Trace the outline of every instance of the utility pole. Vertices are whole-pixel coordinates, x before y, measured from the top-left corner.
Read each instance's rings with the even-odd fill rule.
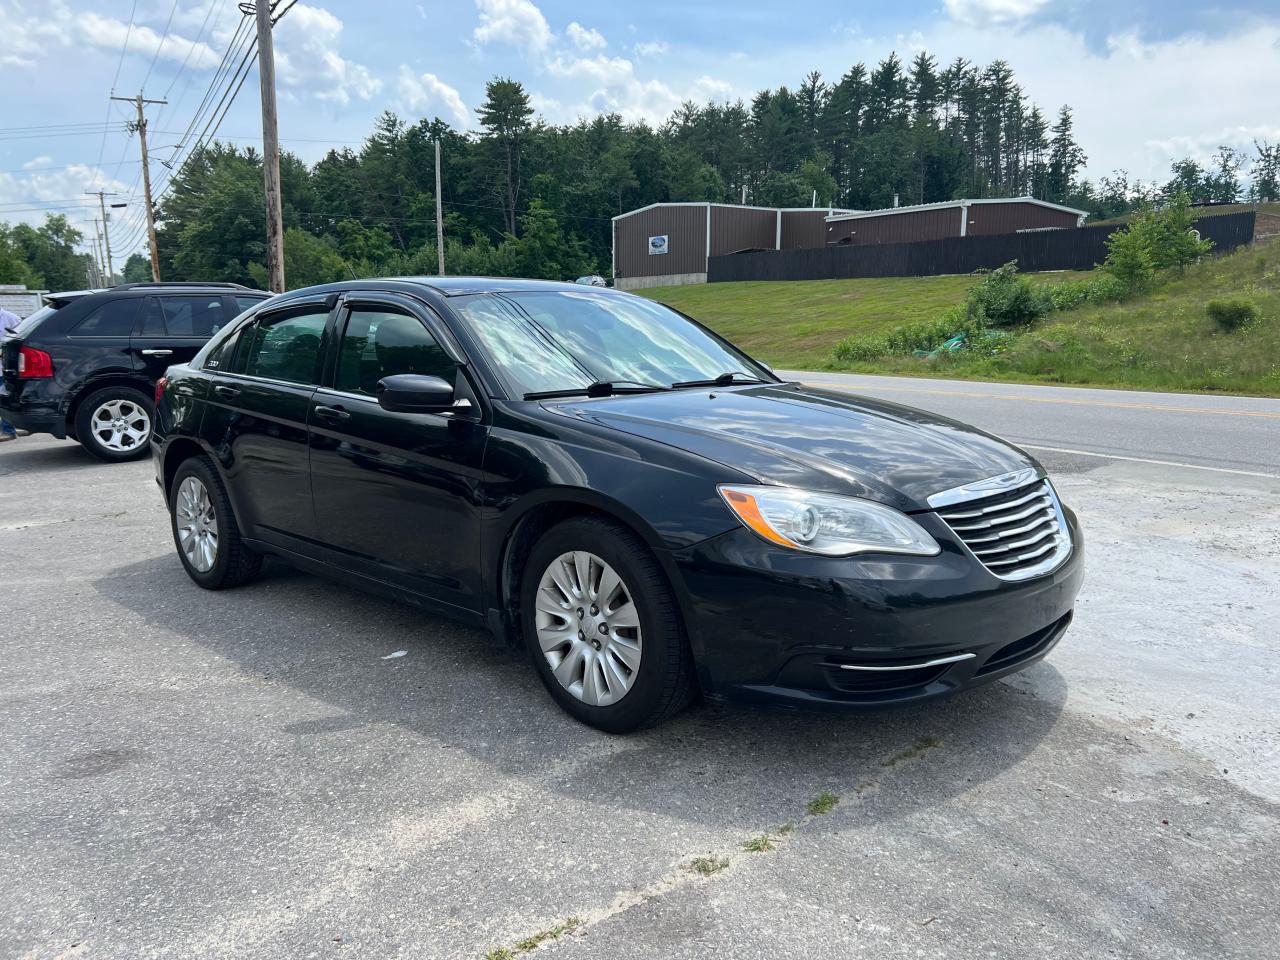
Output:
[[[86,195],[98,196],[102,218],[102,227],[106,258],[108,286],[114,279],[114,271],[109,236],[109,221],[104,198],[108,196],[116,196],[114,192],[98,191],[85,191]]]
[[[146,218],[148,234],[153,281],[160,282],[158,250],[155,228],[146,137],[147,124],[144,112],[145,104],[167,104],[167,99],[145,99],[140,92],[136,97],[121,97],[113,96],[109,99],[135,104],[138,119],[130,126],[138,132],[140,142]]]
[[[266,217],[267,265],[270,291],[274,293],[285,292],[281,193],[279,163],[279,142],[278,137],[271,8],[268,0],[255,0],[263,138],[263,162]]]
[[[438,275],[445,276],[445,262],[443,240],[441,183],[441,145],[438,137],[435,141],[435,173],[436,233],[438,257]]]
[[[100,221],[94,218],[94,242],[92,247],[95,270],[97,281],[96,286],[104,286],[102,279],[103,272],[102,263],[102,244],[99,226]]]

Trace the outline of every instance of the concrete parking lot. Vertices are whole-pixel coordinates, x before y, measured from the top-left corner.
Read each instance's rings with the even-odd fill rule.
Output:
[[[1205,397],[1166,401],[1217,439],[1242,430],[1241,453],[1220,469],[1167,449],[1090,456],[1090,430],[1068,437],[1036,416],[1095,417],[1099,453],[1130,449],[1109,424],[1137,400],[1119,393],[1084,411],[1024,386],[1018,440],[1037,443],[1064,499],[1081,513],[1088,539],[1088,576],[1073,629],[1047,662],[981,691],[922,709],[870,716],[828,716],[701,705],[661,728],[625,738],[582,728],[555,708],[524,659],[465,629],[272,563],[259,583],[217,595],[194,588],[179,566],[148,464],[103,466],[70,443],[35,437],[0,446],[0,857],[0,957],[508,957],[759,957],[1274,958],[1280,951],[1275,896],[1280,884],[1280,472],[1264,460],[1280,447],[1280,401],[1238,401],[1265,415],[1234,418]],[[969,415],[1010,409],[996,400],[964,412],[967,388],[895,399]],[[1160,427],[1140,424],[1130,432],[1150,444]]]

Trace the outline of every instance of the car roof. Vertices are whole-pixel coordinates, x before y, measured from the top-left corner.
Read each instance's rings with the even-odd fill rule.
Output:
[[[445,297],[487,293],[555,291],[582,293],[582,285],[569,282],[517,278],[413,276],[409,277],[391,277],[383,279],[401,282],[413,283],[429,287]]]

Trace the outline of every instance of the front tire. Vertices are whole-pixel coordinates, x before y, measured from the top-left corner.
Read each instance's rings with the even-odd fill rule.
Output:
[[[262,558],[243,543],[225,488],[212,462],[204,455],[183,461],[175,474],[170,494],[171,527],[179,557],[192,580],[204,589],[217,590],[237,586],[255,578],[260,571]]]
[[[85,397],[78,407],[75,420],[76,437],[85,449],[98,458],[107,462],[123,462],[136,460],[148,455],[155,414],[153,402],[140,391],[127,387],[118,386],[100,389]]]
[[[692,658],[682,627],[674,594],[656,558],[641,539],[627,528],[601,517],[583,517],[567,520],[544,534],[528,556],[521,588],[521,629],[539,676],[556,702],[579,721],[610,733],[626,733],[658,724],[688,706],[695,694]]]

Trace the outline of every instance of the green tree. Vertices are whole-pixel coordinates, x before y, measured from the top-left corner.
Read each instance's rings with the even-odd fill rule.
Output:
[[[1254,140],[1254,144],[1258,155],[1251,168],[1251,177],[1250,198],[1257,202],[1268,202],[1280,200],[1280,144],[1272,145],[1265,141]]]
[[[33,289],[43,286],[43,278],[34,272],[26,260],[25,251],[13,236],[13,230],[8,223],[0,223],[0,283],[11,284],[21,284]]]
[[[517,231],[517,210],[521,188],[522,148],[530,130],[530,118],[534,112],[522,84],[508,78],[498,77],[486,83],[486,99],[476,111],[484,131],[483,138],[490,148],[491,155],[500,162],[503,210],[507,232],[515,236]]]
[[[123,268],[123,281],[127,283],[146,282],[151,281],[152,275],[149,259],[138,253],[133,253],[127,259]]]
[[[1048,199],[1062,203],[1076,188],[1078,172],[1087,160],[1084,152],[1073,139],[1073,115],[1070,107],[1065,105],[1060,109],[1057,121],[1052,129],[1047,177],[1047,187]]]

